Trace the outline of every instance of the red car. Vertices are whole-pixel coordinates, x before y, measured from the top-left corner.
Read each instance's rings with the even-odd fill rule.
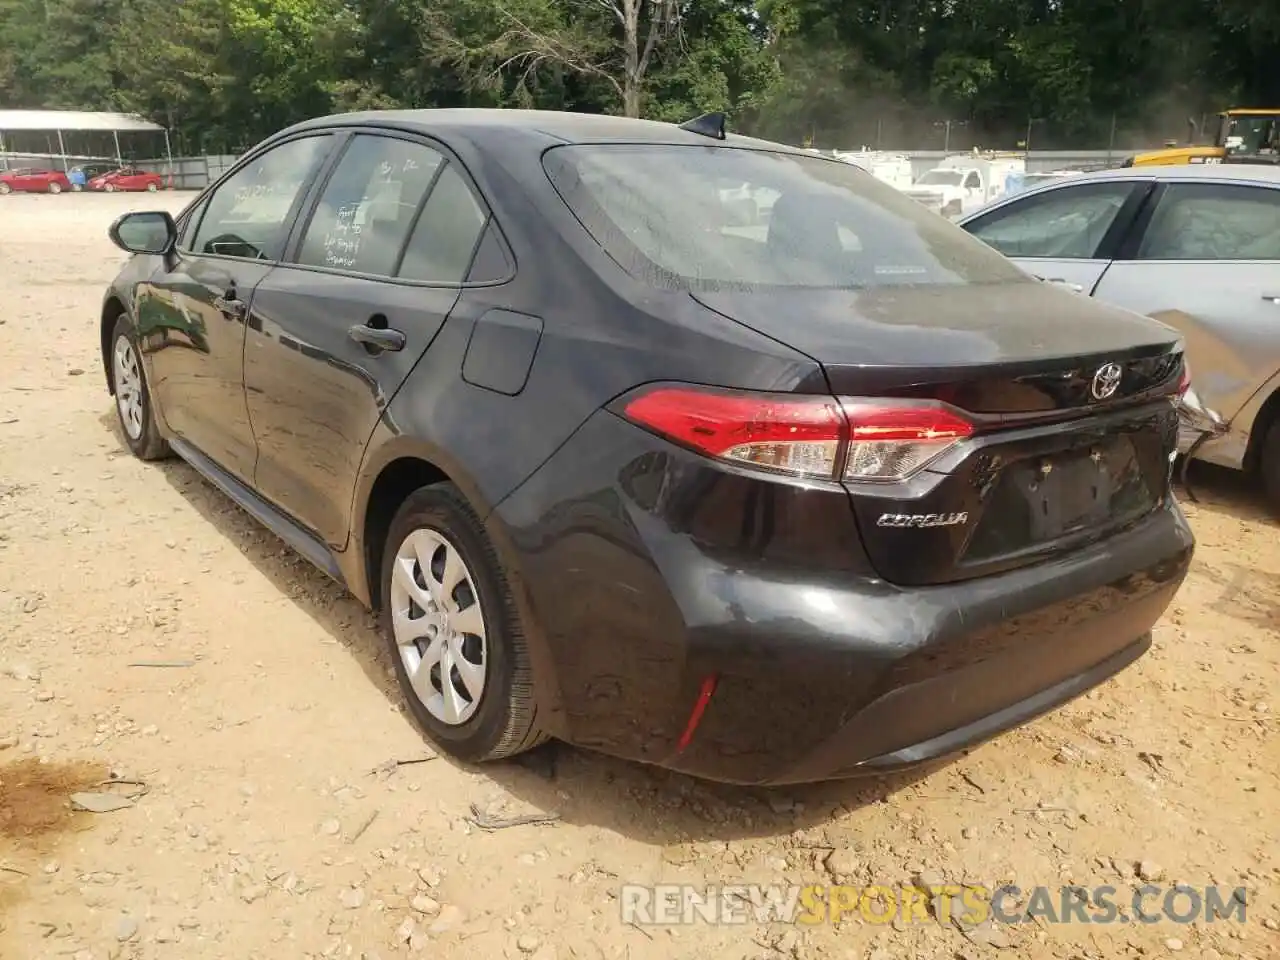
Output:
[[[55,194],[71,189],[71,183],[63,171],[23,168],[9,171],[0,172],[0,194],[8,194],[12,192],[43,192]]]
[[[158,174],[131,168],[122,168],[94,178],[87,183],[91,190],[107,192],[125,191],[132,192],[142,191],[155,192],[164,186],[164,178]]]

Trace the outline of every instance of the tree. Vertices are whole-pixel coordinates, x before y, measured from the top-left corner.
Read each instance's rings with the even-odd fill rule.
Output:
[[[553,78],[567,71],[584,79],[602,81],[613,91],[625,117],[641,116],[645,83],[657,52],[680,35],[683,11],[679,0],[562,0],[558,3],[541,0],[508,1],[495,6],[483,4],[484,17],[490,17],[496,32],[477,43],[468,39],[486,33],[484,26],[477,23],[472,0],[461,0],[449,8],[439,8],[434,17],[434,45],[441,56],[467,71],[480,89],[490,89],[505,78],[514,78],[515,91],[527,91],[551,74]]]

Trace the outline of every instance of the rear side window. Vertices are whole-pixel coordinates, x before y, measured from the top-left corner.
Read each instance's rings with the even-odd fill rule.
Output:
[[[1244,185],[1175,183],[1168,186],[1151,220],[1138,253],[1138,260],[1280,260],[1280,189]]]
[[[398,276],[405,279],[430,282],[459,283],[466,277],[474,254],[487,222],[487,214],[456,167],[451,163],[442,172],[424,207],[405,252]]]
[[[844,288],[1032,281],[1009,262],[950,223],[853,165],[812,156],[715,146],[605,144],[561,146],[545,153],[544,166],[556,189],[596,242],[630,274],[656,285],[692,289],[804,287]]]
[[[1094,256],[1133,189],[1131,182],[1110,182],[1072,186],[1019,199],[968,225],[970,232],[1006,256],[1075,259],[1088,259]]]
[[[393,276],[402,247],[413,226],[417,211],[444,160],[441,154],[421,144],[383,136],[357,135],[349,144],[325,186],[306,231],[296,260],[302,264],[387,277]]]

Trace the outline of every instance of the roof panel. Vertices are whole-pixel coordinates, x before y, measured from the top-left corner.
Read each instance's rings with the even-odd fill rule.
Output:
[[[117,113],[59,110],[0,110],[0,132],[37,131],[59,131],[158,132],[164,130],[161,126],[134,115]]]

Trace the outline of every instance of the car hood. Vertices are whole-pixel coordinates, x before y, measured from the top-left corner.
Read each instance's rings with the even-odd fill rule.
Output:
[[[889,366],[926,368],[1032,362],[1070,356],[1111,355],[1168,348],[1182,340],[1177,331],[1148,317],[1110,306],[1050,284],[1033,280],[1015,280],[991,284],[908,286],[858,290],[823,290],[795,289],[764,292],[694,292],[694,298],[708,308],[790,346],[824,365]]]

